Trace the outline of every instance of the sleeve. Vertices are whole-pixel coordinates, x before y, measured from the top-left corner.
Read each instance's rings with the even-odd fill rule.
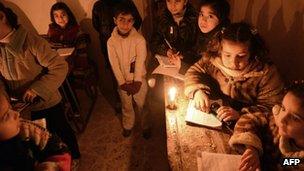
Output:
[[[256,105],[248,107],[251,112],[255,112],[259,111],[263,112],[270,113],[272,108],[275,104],[277,104],[281,103],[283,96],[283,91],[284,85],[276,68],[274,65],[270,65],[258,86],[257,100]]]
[[[115,48],[112,44],[111,46],[110,39],[107,44],[108,54],[110,63],[115,76],[117,80],[119,86],[125,83],[126,82],[124,76],[123,78],[123,74],[120,68],[118,57],[117,53],[115,52]]]
[[[46,72],[42,73],[40,77],[35,81],[34,81],[30,87],[32,89],[44,100],[48,100],[59,87],[62,83],[66,77],[68,71],[68,67],[67,63],[64,58],[60,57],[58,53],[56,51],[52,50],[49,44],[43,39],[35,35],[30,35],[28,36],[33,36],[32,42],[29,42],[29,44],[33,45],[31,50],[39,64],[47,70]]]
[[[145,62],[147,54],[146,43],[145,39],[142,36],[142,38],[138,43],[136,47],[136,54],[137,54],[135,66],[134,81],[142,81],[142,77],[145,67]]]
[[[207,69],[207,65],[203,58],[190,67],[186,73],[185,78],[185,94],[187,97],[191,97],[193,92],[196,90],[201,89],[202,89],[205,91],[210,91],[210,87],[205,84],[204,83],[204,75],[208,74]]]
[[[151,50],[153,55],[158,54],[166,56],[169,48],[166,44],[164,39],[165,37],[164,33],[162,33],[160,24],[159,23],[159,19],[154,23],[155,29],[152,35],[151,40]]]
[[[263,152],[263,148],[261,138],[260,139],[262,131],[261,133],[262,128],[267,126],[268,122],[265,114],[260,112],[251,113],[247,110],[246,114],[241,116],[237,122],[234,129],[234,132],[229,141],[229,145],[237,151],[241,153],[243,153],[246,148],[246,146],[252,146],[256,148],[261,156]]]

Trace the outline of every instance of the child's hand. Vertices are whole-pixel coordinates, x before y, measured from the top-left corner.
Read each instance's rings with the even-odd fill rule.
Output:
[[[33,103],[35,98],[37,97],[37,96],[36,92],[31,89],[30,89],[26,90],[26,91],[23,96],[23,100],[24,102],[28,102]]]
[[[129,94],[130,96],[132,91],[131,84],[125,83],[121,85],[120,84],[120,89],[121,89],[127,92],[128,96]]]
[[[225,121],[225,122],[233,120],[238,120],[240,116],[239,112],[228,106],[222,106],[215,112],[217,112],[217,116],[221,121]]]
[[[169,62],[174,65],[179,69],[181,68],[181,60],[182,56],[178,53],[177,54],[173,54],[172,57],[169,58]]]
[[[239,171],[260,171],[260,162],[258,152],[254,147],[249,146],[245,151],[242,156],[241,159],[241,163],[239,167]]]
[[[130,84],[131,88],[131,90],[130,94],[134,95],[134,94],[138,93],[142,84],[142,82],[138,81],[134,81],[134,82]]]
[[[199,90],[195,92],[193,100],[194,100],[195,108],[196,108],[204,112],[205,112],[209,113],[210,107],[210,103],[209,98],[206,93],[201,90]]]
[[[167,53],[167,57],[172,58],[172,57],[174,53],[175,52],[171,49],[168,49],[166,55]]]

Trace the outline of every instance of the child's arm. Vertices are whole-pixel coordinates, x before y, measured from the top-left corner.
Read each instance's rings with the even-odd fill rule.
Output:
[[[126,81],[120,68],[120,66],[117,54],[115,51],[114,45],[113,47],[109,41],[108,41],[107,45],[109,60],[114,74],[117,80],[119,86],[123,85]]]
[[[169,49],[168,45],[165,42],[165,38],[164,34],[159,26],[158,22],[159,21],[155,22],[155,31],[153,33],[151,40],[151,50],[153,55],[158,54],[162,55],[167,56],[167,52]]]

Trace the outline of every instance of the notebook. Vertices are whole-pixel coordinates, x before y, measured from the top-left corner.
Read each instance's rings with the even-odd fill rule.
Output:
[[[156,54],[155,56],[157,59],[159,63],[162,67],[169,68],[175,68],[177,67],[169,62],[169,58],[166,56]]]

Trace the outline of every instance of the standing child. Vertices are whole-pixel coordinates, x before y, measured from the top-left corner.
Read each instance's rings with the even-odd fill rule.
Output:
[[[304,81],[296,82],[289,87],[281,103],[273,107],[273,114],[265,115],[261,113],[250,113],[242,116],[236,124],[234,133],[229,142],[232,147],[239,151],[242,155],[241,164],[238,170],[245,171],[251,170],[255,171],[258,167],[264,170],[304,170],[303,160],[304,156]],[[298,166],[292,166],[284,165],[284,158],[300,159],[300,162]]]
[[[151,45],[151,50],[153,55],[158,54],[163,55],[169,57],[171,63],[178,65],[178,67],[184,67],[190,66],[195,63],[198,59],[193,55],[194,46],[196,41],[197,35],[197,15],[196,11],[188,1],[189,0],[166,0],[166,8],[156,21],[155,24],[156,27],[152,36]],[[181,60],[183,62],[182,66],[176,63]]]
[[[265,57],[267,51],[263,42],[256,30],[246,23],[234,23],[227,27],[207,49],[205,56],[188,70],[186,74],[185,87],[185,94],[194,100],[195,106],[205,112],[209,112],[211,104],[210,98],[214,100],[218,98],[223,99],[224,103],[216,112],[219,119],[225,121],[235,121],[243,114],[254,111],[266,114],[270,112],[272,106],[281,100],[281,92],[283,85],[275,66]]]
[[[114,19],[116,26],[113,31],[111,36],[107,42],[109,59],[111,66],[119,86],[118,91],[121,99],[122,105],[122,109],[123,117],[122,115],[123,135],[124,137],[130,136],[135,120],[135,113],[133,108],[132,101],[134,100],[137,105],[139,112],[143,114],[142,119],[142,125],[144,130],[143,134],[148,129],[146,121],[146,116],[147,112],[142,111],[144,105],[147,92],[146,74],[146,70],[145,63],[147,53],[145,40],[143,36],[139,34],[133,26],[134,22],[134,12],[130,6],[122,3],[117,8],[115,12]]]

